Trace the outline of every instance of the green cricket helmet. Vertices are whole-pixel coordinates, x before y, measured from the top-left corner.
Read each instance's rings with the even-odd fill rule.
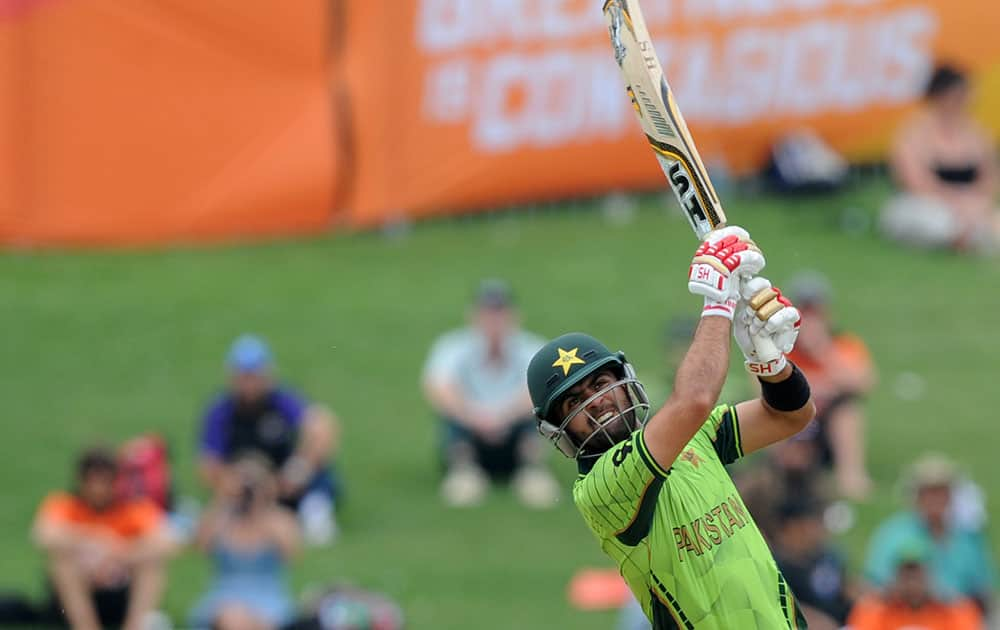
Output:
[[[527,371],[528,385],[540,433],[554,444],[559,451],[572,458],[598,457],[615,444],[625,439],[645,423],[649,412],[649,403],[642,384],[636,379],[634,370],[621,352],[612,352],[603,344],[591,336],[580,333],[568,333],[554,339],[541,348],[533,357]],[[571,393],[578,401],[566,413],[562,414],[564,399],[581,384],[588,385],[583,391]],[[571,433],[568,427],[581,413],[587,420],[588,434],[580,422]]]

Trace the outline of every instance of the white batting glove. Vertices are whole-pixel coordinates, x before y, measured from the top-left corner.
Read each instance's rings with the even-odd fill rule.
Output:
[[[745,365],[748,371],[758,376],[777,375],[787,366],[785,354],[791,351],[797,338],[801,319],[800,313],[786,297],[765,278],[755,277],[743,283],[741,299],[733,328],[734,337],[746,360]]]
[[[723,316],[732,320],[736,305],[741,296],[740,283],[759,273],[765,267],[765,258],[744,228],[732,226],[710,232],[696,252],[689,269],[688,288],[690,292],[704,297],[705,302],[702,316]]]

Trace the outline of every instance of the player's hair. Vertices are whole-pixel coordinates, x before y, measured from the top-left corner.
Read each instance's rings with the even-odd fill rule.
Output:
[[[116,475],[118,471],[118,460],[113,450],[103,446],[95,446],[85,450],[78,456],[75,469],[77,479],[81,479],[93,473],[100,472]]]
[[[924,94],[925,99],[929,100],[933,100],[945,94],[954,88],[968,86],[968,79],[966,73],[958,67],[949,63],[941,63],[935,67],[929,78],[925,87]]]

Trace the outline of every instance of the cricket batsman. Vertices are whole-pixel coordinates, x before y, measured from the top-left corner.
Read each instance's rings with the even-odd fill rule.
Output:
[[[574,501],[604,550],[616,563],[655,629],[718,630],[806,629],[805,620],[767,545],[724,466],[752,452],[797,433],[815,414],[806,378],[784,355],[794,345],[800,320],[799,311],[761,276],[765,258],[744,229],[733,226],[710,232],[698,249],[689,270],[688,291],[704,297],[703,317],[676,375],[673,392],[660,410],[649,417],[649,403],[641,383],[622,352],[615,353],[587,334],[569,333],[552,340],[534,355],[526,375],[540,430],[562,453],[577,460],[580,474],[573,488]],[[747,369],[760,380],[761,397],[731,405],[716,405],[729,365],[730,333],[744,353]]]

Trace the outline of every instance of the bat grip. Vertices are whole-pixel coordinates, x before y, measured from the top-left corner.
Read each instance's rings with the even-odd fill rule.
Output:
[[[778,359],[783,354],[769,337],[759,337],[754,340],[754,345],[761,360],[768,361]]]

